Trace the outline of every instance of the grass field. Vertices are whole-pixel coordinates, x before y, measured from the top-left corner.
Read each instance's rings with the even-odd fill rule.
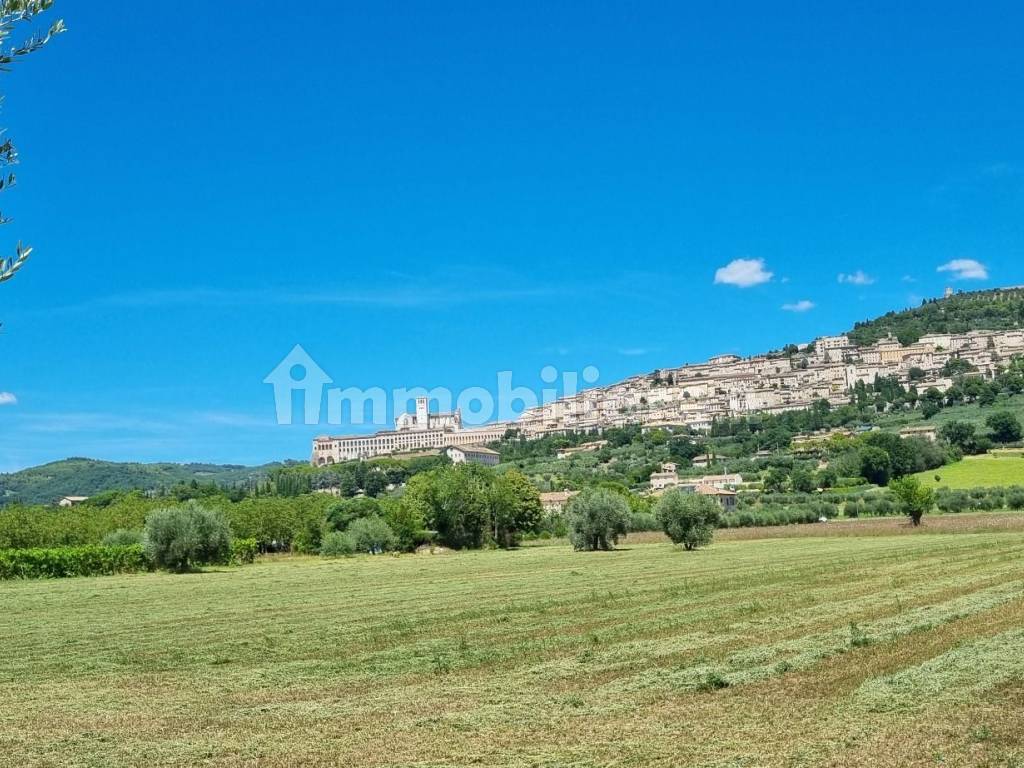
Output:
[[[962,461],[917,475],[921,481],[932,487],[947,487],[955,489],[1020,485],[1024,487],[1024,458],[1010,453],[964,457]]]
[[[696,553],[680,553],[664,542],[630,543],[613,553],[573,553],[564,545],[535,546],[517,551],[347,559],[277,558],[248,567],[181,576],[156,574],[0,584],[0,764],[16,766],[599,766],[1021,766],[1024,760],[1024,537],[1017,515],[933,519],[919,532],[893,520],[820,527],[830,536],[723,541]]]

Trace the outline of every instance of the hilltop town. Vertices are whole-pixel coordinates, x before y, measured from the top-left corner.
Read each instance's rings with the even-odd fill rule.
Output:
[[[708,431],[716,419],[808,409],[815,401],[826,400],[834,407],[848,403],[858,382],[869,386],[879,378],[896,377],[902,386],[945,391],[953,385],[955,372],[970,369],[984,376],[993,376],[1001,362],[1024,353],[1024,330],[929,334],[906,346],[890,335],[868,346],[858,346],[846,335],[826,336],[786,352],[742,358],[734,355],[718,355],[704,363],[661,369],[649,375],[633,377],[607,387],[592,389],[525,411],[515,425],[525,437],[534,437],[555,432],[589,431],[640,423],[646,426],[685,426],[697,431]]]
[[[790,345],[779,351],[744,358],[733,354],[718,355],[702,363],[660,369],[607,386],[589,389],[524,411],[516,421],[464,428],[459,413],[431,414],[425,397],[417,401],[415,414],[399,414],[395,430],[366,435],[314,438],[311,463],[316,466],[356,459],[457,446],[475,446],[499,440],[510,429],[529,440],[551,434],[591,432],[637,424],[647,427],[684,427],[697,432],[708,432],[716,421],[756,414],[773,414],[810,409],[815,402],[826,401],[833,407],[848,404],[856,387],[870,387],[882,379],[892,381],[909,390],[946,392],[965,371],[991,379],[1009,359],[1024,354],[1024,291],[1018,287],[963,294],[946,293],[945,298],[924,303],[921,307],[867,321],[846,334],[820,337],[808,343]]]

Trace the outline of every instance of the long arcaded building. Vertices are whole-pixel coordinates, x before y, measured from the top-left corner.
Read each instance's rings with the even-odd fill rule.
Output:
[[[313,441],[311,463],[317,467],[349,460],[371,458],[377,456],[421,450],[440,449],[450,446],[480,445],[500,439],[509,427],[508,422],[500,422],[479,427],[462,428],[460,412],[432,414],[428,412],[428,400],[424,397],[416,399],[416,410],[414,414],[400,414],[396,420],[396,429],[392,431],[382,431],[367,435],[329,436],[316,437]]]

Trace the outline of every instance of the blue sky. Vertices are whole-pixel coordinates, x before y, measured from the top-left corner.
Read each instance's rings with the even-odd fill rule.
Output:
[[[303,3],[282,12],[278,3],[58,3],[69,32],[0,79],[5,98],[0,120],[21,150],[18,188],[3,194],[5,251],[22,238],[37,249],[28,266],[0,292],[0,472],[72,455],[121,460],[200,460],[247,463],[308,456],[310,436],[347,427],[278,426],[266,374],[298,343],[343,387],[493,387],[497,371],[512,371],[516,383],[539,389],[541,367],[600,369],[600,383],[725,352],[750,354],[847,328],[855,321],[941,293],[946,284],[965,289],[1024,283],[1024,188],[1022,8],[1014,4],[862,4],[842,10],[793,3],[781,12],[753,4],[626,3],[402,4]]]

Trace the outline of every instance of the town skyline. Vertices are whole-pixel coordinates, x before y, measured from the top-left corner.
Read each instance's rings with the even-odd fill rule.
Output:
[[[591,433],[634,425],[650,428],[688,429],[695,433],[710,434],[716,421],[810,410],[822,402],[833,408],[850,404],[857,392],[887,380],[920,397],[944,395],[966,369],[987,380],[995,377],[1007,361],[1024,354],[1024,328],[1000,330],[930,331],[902,340],[890,332],[870,343],[859,343],[846,333],[818,336],[808,342],[787,344],[786,348],[748,356],[721,353],[702,362],[663,367],[613,383],[584,389],[525,408],[515,419],[464,424],[460,412],[431,411],[432,397],[416,397],[414,415],[399,411],[393,430],[380,430],[369,434],[319,435],[312,441],[311,464],[317,466],[459,445],[482,445],[499,439],[506,430],[515,430],[522,438],[533,439],[552,434]],[[975,293],[995,299],[1020,294],[1020,286]],[[360,409],[366,393],[350,392],[352,412]],[[947,287],[943,299],[957,295]]]

